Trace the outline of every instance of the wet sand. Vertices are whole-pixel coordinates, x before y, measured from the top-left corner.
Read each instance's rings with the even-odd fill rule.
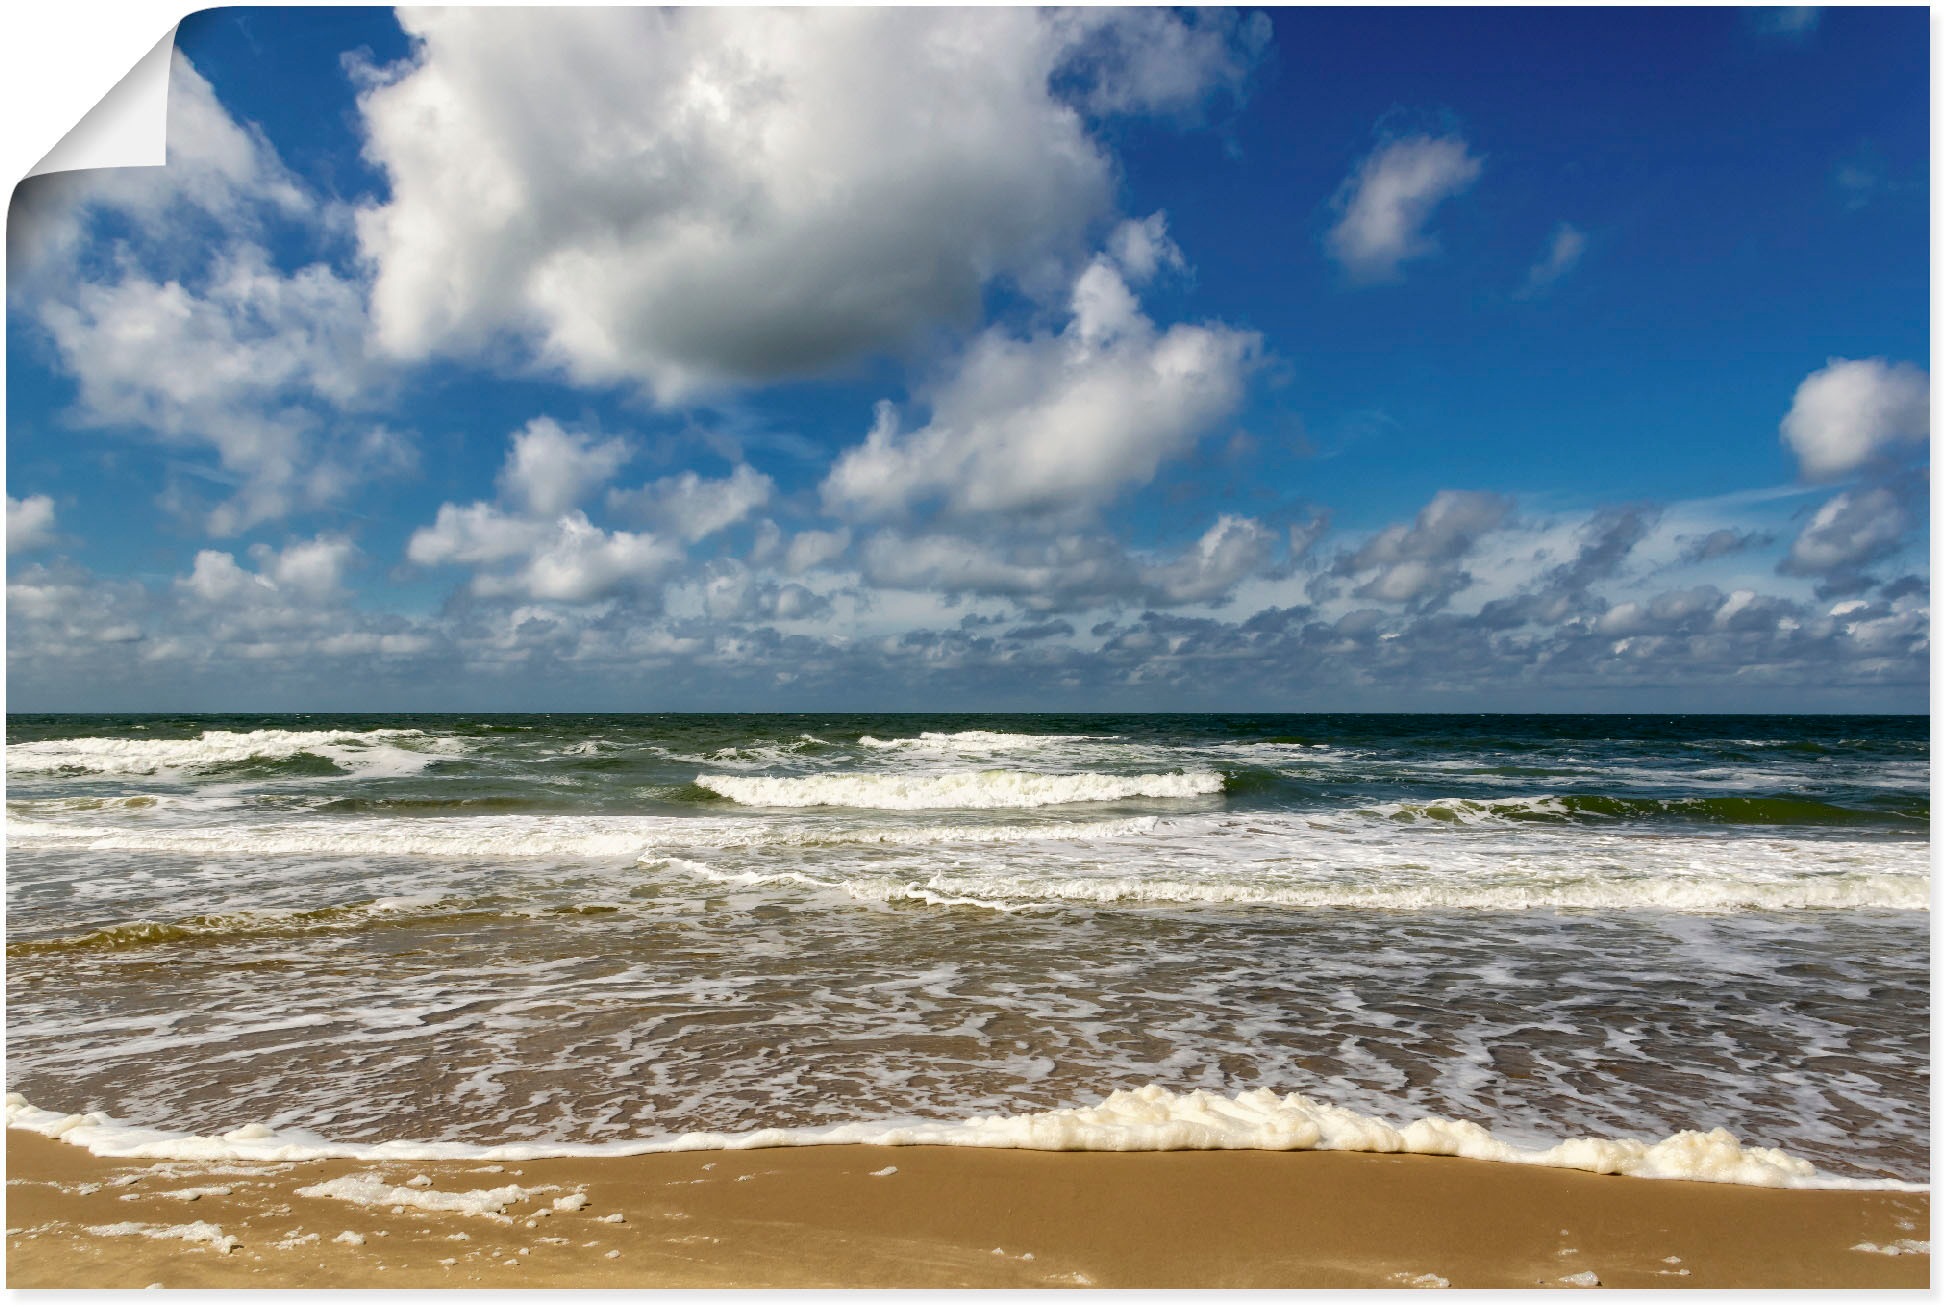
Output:
[[[1929,1239],[1929,1195],[1806,1191],[1627,1178],[1424,1156],[1230,1151],[1123,1154],[839,1146],[520,1162],[490,1172],[477,1163],[160,1164],[105,1159],[25,1131],[7,1130],[7,1287],[1087,1287],[1500,1287],[1569,1286],[1587,1276],[1608,1287],[1927,1287],[1930,1255],[1855,1251]],[[532,1190],[496,1216],[432,1211],[390,1200],[374,1206],[295,1191],[336,1178],[374,1174],[434,1205],[445,1195],[512,1185]],[[580,1190],[587,1201],[575,1211],[552,1203]]]

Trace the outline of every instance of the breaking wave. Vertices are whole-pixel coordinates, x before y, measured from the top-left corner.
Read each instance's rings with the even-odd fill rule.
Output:
[[[7,823],[7,842],[17,846],[124,852],[282,856],[326,855],[439,857],[481,860],[571,858],[606,860],[635,857],[655,848],[702,846],[728,848],[759,845],[826,846],[862,845],[931,846],[953,843],[1007,844],[1032,841],[1097,840],[1153,833],[1159,820],[1148,816],[1105,821],[988,825],[863,826],[828,824],[783,826],[752,820],[641,816],[587,817],[545,815],[528,817],[337,818],[276,824],[240,824],[194,827],[109,827],[15,820]]]
[[[957,1121],[862,1121],[822,1127],[761,1129],[738,1133],[701,1132],[590,1143],[532,1141],[500,1144],[397,1140],[376,1143],[335,1141],[309,1131],[250,1124],[215,1136],[137,1126],[97,1113],[65,1114],[36,1108],[17,1092],[7,1095],[5,1124],[84,1148],[98,1156],[195,1161],[298,1161],[348,1159],[374,1163],[443,1160],[524,1161],[547,1157],[628,1156],[664,1152],[838,1144],[959,1146],[1050,1151],[1312,1150],[1444,1156],[1599,1173],[1780,1188],[1926,1191],[1921,1183],[1835,1176],[1780,1150],[1743,1144],[1727,1130],[1683,1131],[1657,1142],[1626,1138],[1575,1138],[1540,1147],[1522,1147],[1474,1123],[1429,1116],[1401,1126],[1305,1096],[1258,1089],[1227,1097],[1199,1090],[1180,1094],[1154,1085],[1112,1093],[1093,1106],[1021,1114],[976,1116]]]
[[[1001,769],[935,774],[846,773],[796,777],[698,775],[696,785],[745,806],[784,808],[830,807],[891,810],[1025,808],[1088,802],[1112,802],[1140,798],[1179,799],[1223,793],[1226,778],[1215,772],[1183,772],[1126,776],[1095,773],[1047,774]]]
[[[929,752],[988,752],[1029,750],[1047,745],[1110,741],[1112,736],[1061,734],[1043,734],[968,730],[957,732],[921,732],[918,736],[886,738],[864,735],[858,738],[859,746],[872,749]]]
[[[1747,826],[1906,826],[1923,830],[1929,819],[1929,801],[1924,798],[1907,799],[1894,804],[1857,808],[1792,796],[1725,796],[1658,798],[1619,797],[1594,793],[1483,799],[1453,798],[1374,805],[1362,811],[1403,823],[1420,822],[1479,824],[1502,822],[1566,823],[1615,821],[1634,819],[1676,819],[1712,824]]]
[[[751,886],[792,885],[841,893],[864,902],[921,902],[937,906],[977,906],[1002,911],[1052,905],[1258,906],[1324,910],[1516,912],[1534,910],[1651,910],[1701,914],[1746,911],[1880,910],[1923,911],[1929,909],[1930,877],[1881,873],[1828,874],[1769,880],[1668,876],[1594,877],[1544,884],[1471,884],[1424,880],[1389,883],[1294,883],[1269,880],[1219,881],[1132,877],[1067,877],[936,873],[928,876],[819,876],[797,871],[723,871],[690,859],[646,856],[644,861],[715,883]]]
[[[53,739],[7,746],[6,769],[12,775],[55,774],[157,775],[210,772],[243,764],[275,763],[313,758],[346,772],[367,775],[408,774],[421,770],[434,759],[428,749],[450,748],[451,743],[416,730],[386,729],[367,731],[298,731],[268,729],[245,732],[210,730],[193,739],[132,739],[100,737]]]

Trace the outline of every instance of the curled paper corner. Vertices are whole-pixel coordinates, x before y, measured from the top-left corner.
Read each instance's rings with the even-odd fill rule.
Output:
[[[166,163],[168,91],[177,26],[171,25],[154,47],[83,116],[25,176],[31,177],[69,170],[161,166]]]

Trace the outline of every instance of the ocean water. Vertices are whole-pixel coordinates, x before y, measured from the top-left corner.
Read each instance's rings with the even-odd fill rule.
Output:
[[[1929,749],[1924,717],[645,715],[527,716],[9,717],[7,756],[7,1089],[45,1110],[105,1112],[131,1138],[240,1135],[358,1151],[413,1140],[457,1150],[618,1151],[695,1141],[883,1136],[1079,1147],[1306,1145],[1482,1152],[1436,1121],[1409,1138],[1384,1129],[1429,1117],[1473,1123],[1509,1158],[1622,1169],[1545,1151],[1568,1139],[1645,1142],[1714,1129],[1817,1168],[1816,1183],[1929,1179]],[[1787,1171],[1714,1171],[1665,1151],[1647,1173],[1754,1179]]]

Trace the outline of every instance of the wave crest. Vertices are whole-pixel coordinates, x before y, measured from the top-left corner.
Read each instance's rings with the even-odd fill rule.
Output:
[[[1459,884],[1443,881],[1372,884],[1221,881],[1128,877],[1041,877],[939,873],[920,877],[822,877],[798,871],[723,871],[689,859],[644,857],[644,864],[663,866],[715,883],[751,886],[790,885],[836,892],[866,902],[918,902],[938,906],[976,906],[1001,911],[1064,905],[1129,906],[1221,906],[1407,912],[1630,911],[1645,910],[1695,914],[1835,910],[1928,911],[1930,904],[1929,876],[1870,873],[1802,876],[1778,881],[1670,876],[1599,877],[1554,884]]]
[[[429,753],[405,746],[408,740],[423,749],[436,741],[418,730],[386,729],[367,731],[297,731],[268,729],[245,732],[211,730],[193,739],[131,739],[112,737],[77,737],[8,745],[5,770],[12,775],[55,774],[153,775],[191,771],[202,772],[243,763],[284,760],[309,755],[325,759],[347,771],[365,774],[407,774],[421,769],[433,759]]]
[[[696,785],[746,806],[782,808],[831,807],[892,810],[1026,808],[1085,802],[1111,802],[1139,798],[1188,798],[1220,794],[1226,779],[1216,772],[1155,773],[1131,776],[1094,773],[1045,774],[1001,769],[935,774],[837,773],[800,777],[698,775]]]
[[[1906,825],[1924,828],[1929,818],[1929,801],[1921,798],[1898,805],[1855,808],[1798,796],[1752,796],[1730,795],[1652,798],[1586,794],[1562,794],[1497,798],[1451,798],[1372,805],[1362,811],[1402,823],[1429,822],[1468,825],[1508,822],[1569,823],[1663,818],[1735,826],[1819,826]]]
[[[960,1146],[1054,1151],[1305,1150],[1423,1154],[1612,1174],[1781,1188],[1925,1191],[1929,1186],[1904,1181],[1834,1176],[1778,1149],[1744,1145],[1727,1130],[1683,1131],[1657,1142],[1623,1138],[1574,1138],[1541,1148],[1520,1147],[1471,1122],[1429,1116],[1401,1126],[1296,1093],[1254,1089],[1229,1098],[1201,1090],[1179,1093],[1155,1085],[1113,1092],[1094,1106],[1010,1115],[975,1116],[961,1121],[863,1121],[825,1127],[771,1128],[732,1134],[711,1132],[587,1143],[537,1141],[489,1145],[442,1141],[341,1142],[306,1131],[251,1124],[213,1137],[135,1126],[98,1113],[64,1114],[35,1108],[18,1092],[6,1095],[5,1125],[56,1138],[104,1157],[218,1161],[298,1161],[342,1159],[376,1162],[451,1160],[525,1161],[546,1157],[627,1156],[663,1152],[839,1144]]]

